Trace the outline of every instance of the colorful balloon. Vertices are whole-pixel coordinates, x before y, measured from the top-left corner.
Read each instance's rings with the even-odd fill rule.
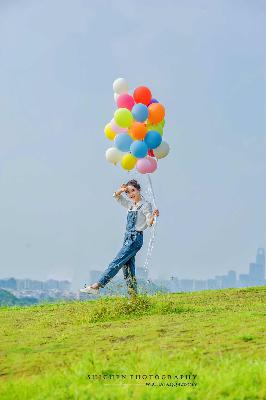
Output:
[[[113,118],[110,123],[111,129],[116,133],[123,133],[127,132],[127,128],[123,128],[117,125],[115,121],[114,120]]]
[[[114,147],[110,147],[112,148],[107,149],[105,155],[107,161],[114,164],[115,165],[122,160],[124,153],[123,153],[116,148]]]
[[[106,137],[110,140],[114,140],[115,136],[116,136],[116,132],[113,131],[110,123],[106,125],[104,131]]]
[[[154,149],[158,147],[161,143],[162,141],[162,137],[159,132],[151,130],[152,131],[148,131],[146,135],[144,140],[149,149]]]
[[[114,93],[114,100],[116,104],[119,96],[119,94],[118,93]]]
[[[149,163],[148,167],[148,171],[146,172],[150,173],[153,173],[157,168],[157,162],[155,158],[147,156],[148,157],[146,157]]]
[[[142,86],[135,89],[134,92],[133,96],[136,103],[141,103],[147,105],[150,103],[152,96],[151,92],[147,87],[143,86]]]
[[[149,115],[148,107],[145,105],[141,103],[138,103],[137,105],[136,103],[132,109],[132,114],[135,120],[139,122],[145,122]]]
[[[114,140],[115,147],[121,151],[126,152],[130,150],[130,146],[131,146],[133,140],[132,139],[127,133],[120,133],[122,134],[117,134]]]
[[[143,140],[145,137],[147,132],[147,128],[145,124],[140,122],[133,122],[130,128],[130,130],[129,134],[135,139],[139,140]]]
[[[145,142],[144,142],[140,140],[137,140],[133,142],[130,147],[130,152],[137,158],[142,158],[146,156],[148,152],[148,148]]]
[[[119,126],[125,128],[130,127],[133,121],[133,117],[130,111],[126,108],[120,108],[116,110],[114,116],[115,123]]]
[[[139,173],[144,174],[148,173],[150,167],[150,163],[148,159],[146,158],[141,158],[143,159],[139,159],[136,164],[136,168]]]
[[[152,98],[149,104],[147,105],[149,105],[153,103],[159,103],[159,101],[157,100],[158,99]]]
[[[149,130],[154,130],[158,132],[162,135],[163,135],[163,128],[161,124],[161,123],[157,124],[147,124],[147,128],[149,132]]]
[[[166,141],[162,141],[160,145],[155,149],[153,151],[156,158],[159,159],[166,157],[169,153],[170,149],[169,145]]]
[[[150,123],[157,124],[162,121],[165,115],[165,110],[163,105],[159,103],[152,103],[148,108],[149,112],[149,116],[148,119]]]
[[[120,94],[127,93],[129,89],[129,87],[127,81],[123,78],[117,78],[113,83],[113,89],[115,93]]]
[[[129,153],[125,155],[124,155],[121,160],[121,166],[126,170],[131,170],[135,167],[137,160],[138,159],[131,154]]]
[[[117,99],[117,107],[120,108],[126,108],[131,111],[135,103],[135,102],[132,96],[126,93],[119,95]]]

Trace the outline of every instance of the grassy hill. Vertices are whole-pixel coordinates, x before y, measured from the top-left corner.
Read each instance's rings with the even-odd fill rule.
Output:
[[[26,307],[0,307],[0,400],[58,399],[133,399],[218,400],[222,399],[239,400],[266,400],[266,356],[265,345],[266,287],[244,288],[176,294],[163,294],[151,296],[141,295],[134,302],[124,298],[109,298],[91,301],[37,305]]]

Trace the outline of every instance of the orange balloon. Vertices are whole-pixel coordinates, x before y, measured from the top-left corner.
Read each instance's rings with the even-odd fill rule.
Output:
[[[165,109],[163,105],[159,103],[153,103],[148,106],[149,114],[148,121],[154,124],[156,124],[162,121],[165,115]]]
[[[137,122],[133,122],[130,128],[130,132],[133,137],[138,140],[143,140],[145,137],[147,132],[147,128],[145,123]]]

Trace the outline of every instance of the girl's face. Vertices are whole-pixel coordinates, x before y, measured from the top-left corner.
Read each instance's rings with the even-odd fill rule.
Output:
[[[127,187],[126,193],[129,198],[134,201],[138,200],[139,199],[140,191],[133,186],[129,185]]]

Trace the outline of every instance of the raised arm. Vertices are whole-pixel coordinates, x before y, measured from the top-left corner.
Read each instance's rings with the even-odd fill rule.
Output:
[[[130,201],[125,198],[122,194],[122,193],[126,191],[127,187],[124,183],[116,192],[114,192],[113,196],[123,207],[128,208],[129,208],[130,204]]]

